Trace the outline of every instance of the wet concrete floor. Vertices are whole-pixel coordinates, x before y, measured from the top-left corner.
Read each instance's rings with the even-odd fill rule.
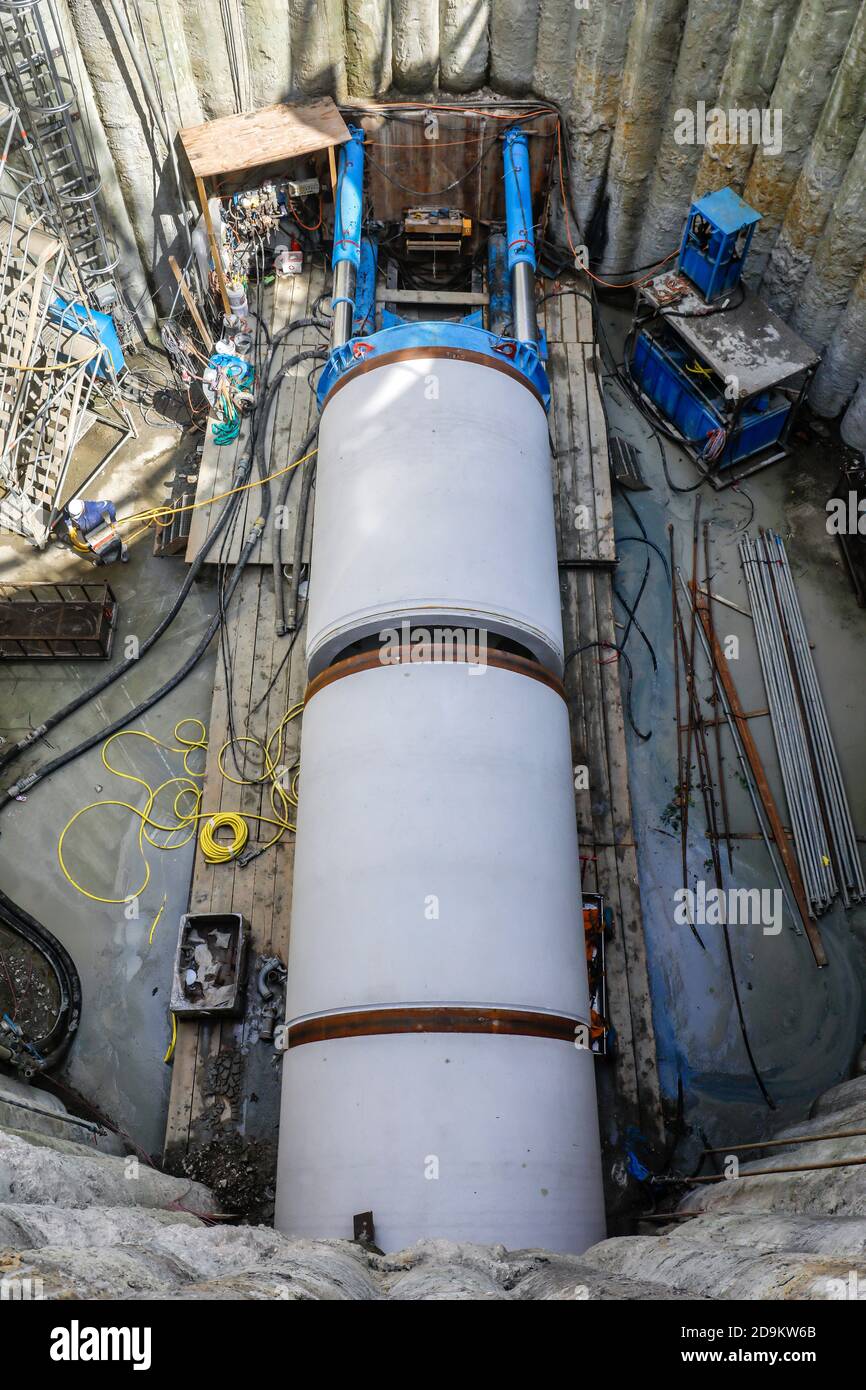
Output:
[[[169,853],[146,846],[151,880],[134,906],[98,903],[78,893],[64,878],[58,862],[58,839],[68,819],[86,803],[114,799],[141,808],[147,799],[144,788],[107,772],[97,746],[0,815],[0,872],[6,893],[56,933],[71,952],[83,980],[83,1006],[80,1030],[60,1076],[150,1154],[161,1151],[171,1069],[162,1062],[170,1037],[169,988],[179,917],[186,908],[194,844]],[[0,583],[108,580],[119,601],[119,623],[110,662],[8,662],[0,666],[0,733],[15,740],[124,659],[130,638],[144,639],[170,606],[187,572],[184,557],[154,558],[150,530],[133,543],[130,562],[97,568],[57,545],[40,553],[17,536],[0,537]],[[127,676],[61,726],[3,776],[9,783],[129,710],[172,675],[205,630],[216,603],[211,580],[206,577],[194,587],[169,631]],[[70,829],[65,853],[72,876],[98,897],[121,898],[135,891],[144,874],[137,816],[120,806],[88,812]],[[138,417],[141,438],[128,441],[85,495],[112,498],[121,516],[167,499],[166,483],[193,441],[169,427],[148,427]],[[188,716],[208,721],[216,654],[211,649],[188,679],[135,725],[170,746],[177,721]],[[138,738],[122,738],[111,747],[113,763],[154,785],[183,772],[180,756]],[[79,477],[107,441],[98,425],[80,443],[75,462]],[[151,946],[150,927],[165,900]],[[162,812],[171,814],[170,797],[160,802]]]
[[[657,654],[657,674],[642,640],[632,631],[627,648],[635,669],[634,720],[648,742],[628,730],[630,773],[656,1032],[664,1093],[673,1106],[681,1078],[686,1122],[694,1129],[682,1142],[676,1161],[684,1163],[701,1147],[700,1130],[716,1144],[761,1136],[804,1114],[816,1095],[848,1074],[865,1035],[863,982],[866,971],[866,905],[844,912],[838,903],[819,922],[830,965],[818,970],[806,937],[795,933],[787,909],[781,935],[765,936],[760,926],[731,927],[732,947],[752,1049],[777,1110],[769,1111],[750,1071],[737,1019],[720,929],[703,928],[707,951],[702,951],[687,927],[674,922],[674,892],[682,883],[679,832],[665,822],[677,781],[670,591],[658,557],[651,555],[651,577],[637,613]],[[863,699],[866,688],[866,613],[856,604],[835,538],[827,533],[825,503],[836,492],[840,450],[830,437],[826,443],[795,441],[793,456],[747,479],[740,490],[703,487],[701,521],[710,520],[713,591],[747,611],[749,606],[737,545],[754,503],[753,535],[760,525],[777,530],[786,542],[858,834],[866,833],[866,740],[863,735]],[[677,564],[690,575],[695,493],[673,493],[665,481],[658,445],[619,385],[608,384],[611,427],[638,445],[650,492],[629,495],[653,541],[668,555],[667,523],[674,523]],[[767,707],[750,618],[716,604],[717,635],[738,635],[740,656],[730,664],[745,711]],[[777,888],[764,843],[745,838],[735,845],[731,887]],[[722,735],[732,831],[757,834],[757,824],[726,728]],[[689,836],[689,877],[713,885],[700,793],[695,786]],[[789,825],[769,718],[752,719],[751,727],[785,823]],[[643,575],[647,547],[619,539],[618,588],[633,599]],[[683,487],[696,481],[695,467],[679,449],[666,442],[670,476]],[[621,497],[615,499],[617,538],[637,534],[637,527]],[[608,332],[620,346],[627,316],[608,310]]]

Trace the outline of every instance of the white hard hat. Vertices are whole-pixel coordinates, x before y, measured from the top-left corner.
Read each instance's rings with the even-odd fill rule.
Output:
[[[84,510],[85,505],[82,499],[75,498],[68,505],[68,509],[69,513],[73,518],[77,518],[81,516]]]

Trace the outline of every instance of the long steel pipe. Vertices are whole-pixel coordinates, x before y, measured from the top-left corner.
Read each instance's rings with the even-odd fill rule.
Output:
[[[792,924],[795,934],[803,935],[797,924],[801,916],[792,896],[790,884],[761,801],[732,708],[723,684],[719,682],[719,693],[723,715],[728,726],[741,772],[756,816],[761,834],[786,904],[793,920]],[[714,655],[700,621],[696,629],[698,639],[711,669],[715,664]],[[675,574],[681,590],[691,609],[694,603],[691,591],[678,567]]]
[[[783,541],[778,535],[770,533],[768,542],[773,548],[779,564],[774,569],[785,597],[785,610],[791,633],[793,649],[810,719],[823,755],[820,764],[828,796],[834,811],[833,830],[842,849],[850,886],[854,889],[855,896],[862,898],[866,893],[861,857],[837,753],[820,687],[800,605]]]
[[[834,895],[835,884],[826,864],[827,855],[818,809],[818,792],[806,750],[806,733],[796,699],[792,674],[785,647],[778,613],[775,608],[768,569],[768,560],[762,544],[756,548],[747,536],[740,542],[740,552],[752,609],[759,658],[771,712],[771,720],[794,836],[795,847],[809,898],[818,913],[825,910]]]
[[[862,867],[837,757],[791,572],[781,539],[773,533],[761,532],[756,543],[745,537],[739,547],[755,624],[756,640],[772,718],[772,725],[793,829],[797,857],[809,897],[817,914],[826,910],[838,893],[847,907],[852,896],[861,897],[864,891]]]

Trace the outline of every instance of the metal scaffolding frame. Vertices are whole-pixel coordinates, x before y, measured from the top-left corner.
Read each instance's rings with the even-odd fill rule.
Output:
[[[80,298],[81,282],[67,247],[51,230],[35,164],[27,151],[19,112],[8,106],[0,106],[0,315],[0,485],[5,490],[0,500],[0,525],[44,548],[59,512],[72,455],[86,428],[97,420],[119,431],[119,439],[78,486],[82,492],[136,430],[120,395],[117,376],[100,336],[99,325],[86,306],[70,317],[63,306]]]
[[[119,260],[117,249],[106,229],[98,203],[101,181],[85,114],[80,108],[69,53],[54,0],[0,0],[0,61],[8,103],[18,109],[39,177],[39,191],[51,228],[64,243],[88,293],[100,308],[114,295],[121,304],[120,288],[113,275]]]

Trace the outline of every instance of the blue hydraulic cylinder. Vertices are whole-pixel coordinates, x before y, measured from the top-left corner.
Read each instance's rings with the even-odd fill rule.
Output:
[[[332,261],[334,272],[332,343],[336,347],[351,338],[355,311],[355,291],[361,256],[365,132],[360,127],[349,126],[351,139],[341,146],[336,197],[333,256]]]
[[[504,155],[504,175],[506,210],[507,263],[510,277],[513,314],[513,336],[517,341],[538,344],[538,332],[535,299],[535,278],[536,260],[533,225],[530,162],[526,134],[518,124],[505,134]]]
[[[365,133],[361,127],[349,126],[351,139],[341,146],[339,162],[338,184],[335,213],[334,244],[332,263],[334,270],[342,261],[351,261],[357,269],[360,260],[364,167],[364,147]]]
[[[530,164],[527,137],[520,125],[510,128],[505,137],[504,160],[504,176],[506,207],[508,264],[509,272],[513,272],[515,266],[522,262],[528,263],[535,271],[536,261],[532,213],[532,198]]]

